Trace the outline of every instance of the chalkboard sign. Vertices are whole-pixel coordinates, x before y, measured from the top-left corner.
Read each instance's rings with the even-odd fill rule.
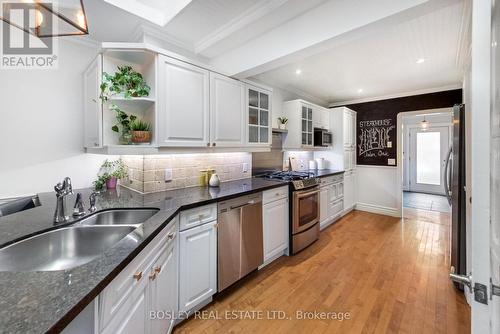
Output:
[[[374,119],[358,119],[357,130],[357,164],[380,165],[396,165],[396,152],[395,148],[396,134],[396,124],[397,120],[393,117],[388,118]]]
[[[439,108],[446,108],[462,102],[462,89],[446,91],[381,100],[345,105],[349,108],[357,112],[357,122],[356,126],[357,142],[357,165],[396,166],[397,160],[397,114],[401,112],[424,110]]]

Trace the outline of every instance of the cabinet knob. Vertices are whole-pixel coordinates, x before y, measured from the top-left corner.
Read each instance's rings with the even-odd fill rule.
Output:
[[[168,239],[171,240],[174,238],[175,234],[176,233],[171,232],[173,233],[169,233],[167,236]]]
[[[133,276],[133,277],[136,281],[140,281],[142,277],[143,274],[141,270],[140,272],[136,272]]]
[[[208,144],[205,146],[210,147],[210,143],[206,143]]]
[[[212,143],[212,146],[215,147],[216,145],[216,143]]]
[[[162,267],[160,264],[158,267],[157,265],[154,269],[154,270],[156,273],[160,273],[162,268]]]
[[[152,282],[153,281],[156,279],[156,275],[157,275],[155,271],[153,274],[152,272],[149,276],[149,278]]]

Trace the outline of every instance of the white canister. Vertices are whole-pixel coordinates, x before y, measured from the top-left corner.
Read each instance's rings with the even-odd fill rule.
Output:
[[[326,169],[327,168],[326,164],[327,166],[326,160],[323,158],[318,158],[316,159],[315,160],[315,161],[317,165],[317,169],[322,170],[322,169]]]
[[[220,179],[217,174],[218,173],[213,173],[210,178],[209,182],[209,186],[212,187],[218,187],[220,184]]]
[[[309,170],[316,170],[318,167],[317,162],[314,160],[310,160],[309,163]]]

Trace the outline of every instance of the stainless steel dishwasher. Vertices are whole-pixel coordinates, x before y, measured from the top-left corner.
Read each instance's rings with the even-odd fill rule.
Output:
[[[262,194],[244,196],[230,200],[218,203],[218,291],[222,291],[249,273],[258,268],[263,262],[263,236],[262,213]]]

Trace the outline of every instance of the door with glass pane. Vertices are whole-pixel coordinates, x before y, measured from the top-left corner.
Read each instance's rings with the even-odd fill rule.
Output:
[[[410,128],[410,160],[409,164],[410,172],[410,182],[409,187],[410,191],[444,195],[443,178],[443,173],[446,163],[447,155],[450,145],[450,129],[446,126],[440,127],[431,127],[425,130],[420,128]]]
[[[261,145],[263,146],[270,145],[271,139],[270,117],[271,113],[270,107],[271,103],[271,96],[270,92],[253,87],[249,87],[248,90],[247,108],[248,112],[248,144],[255,146],[256,145]]]
[[[301,110],[301,146],[313,146],[313,115],[312,106],[302,105]]]

